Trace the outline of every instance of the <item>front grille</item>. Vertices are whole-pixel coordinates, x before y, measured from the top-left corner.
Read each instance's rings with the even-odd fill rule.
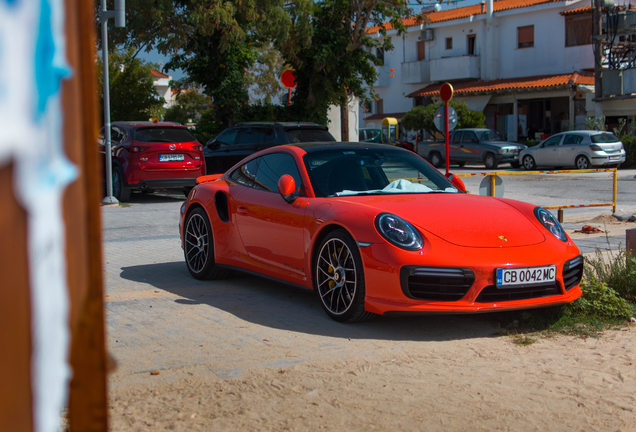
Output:
[[[571,289],[580,284],[583,274],[584,260],[582,255],[580,255],[575,258],[569,261],[564,264],[563,275],[563,280],[566,291]]]
[[[455,268],[407,266],[401,269],[401,286],[403,291],[406,296],[414,299],[442,301],[457,301],[462,299],[466,294],[474,283],[475,279],[474,273],[469,269]]]
[[[509,288],[504,288],[493,285],[488,286],[483,289],[475,301],[477,303],[486,303],[522,300],[558,295],[562,293],[558,282],[554,282],[547,285],[534,285]]]

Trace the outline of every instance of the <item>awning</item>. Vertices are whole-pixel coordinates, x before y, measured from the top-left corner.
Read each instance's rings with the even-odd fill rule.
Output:
[[[457,102],[465,102],[467,106],[470,110],[479,112],[483,111],[486,106],[491,99],[492,95],[480,95],[482,96],[462,97],[452,98]]]

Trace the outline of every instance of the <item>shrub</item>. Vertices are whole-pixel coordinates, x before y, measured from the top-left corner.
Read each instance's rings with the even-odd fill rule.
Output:
[[[626,153],[626,160],[622,167],[629,168],[636,168],[636,137],[631,137],[628,135],[624,135],[620,138],[624,145]]]
[[[630,319],[634,313],[634,306],[624,299],[613,289],[609,287],[604,283],[599,281],[594,278],[582,281],[581,288],[584,295],[569,305],[569,310],[575,314],[590,317],[597,317],[611,319]]]
[[[610,258],[606,261],[605,257],[600,249],[596,249],[595,256],[586,258],[585,273],[585,278],[590,281],[595,280],[612,288],[621,297],[636,304],[636,257],[629,256],[626,250],[619,248],[617,253],[611,253]]]

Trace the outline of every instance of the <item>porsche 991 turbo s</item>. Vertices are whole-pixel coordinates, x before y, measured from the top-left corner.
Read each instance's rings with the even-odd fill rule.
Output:
[[[448,178],[419,156],[404,149],[367,143],[312,143],[273,147],[250,156],[224,173],[200,177],[181,208],[179,229],[187,268],[196,279],[219,279],[233,269],[246,271],[315,291],[324,311],[334,320],[342,322],[361,321],[376,314],[441,313],[472,313],[540,307],[568,303],[581,296],[580,283],[583,270],[583,257],[551,212],[535,205],[508,199],[467,194],[461,179],[450,174]]]

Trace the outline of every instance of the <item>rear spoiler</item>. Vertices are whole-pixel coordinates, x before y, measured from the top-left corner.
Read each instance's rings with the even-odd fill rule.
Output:
[[[224,174],[213,174],[211,175],[207,175],[198,177],[197,180],[197,184],[200,184],[215,181],[219,179]]]

